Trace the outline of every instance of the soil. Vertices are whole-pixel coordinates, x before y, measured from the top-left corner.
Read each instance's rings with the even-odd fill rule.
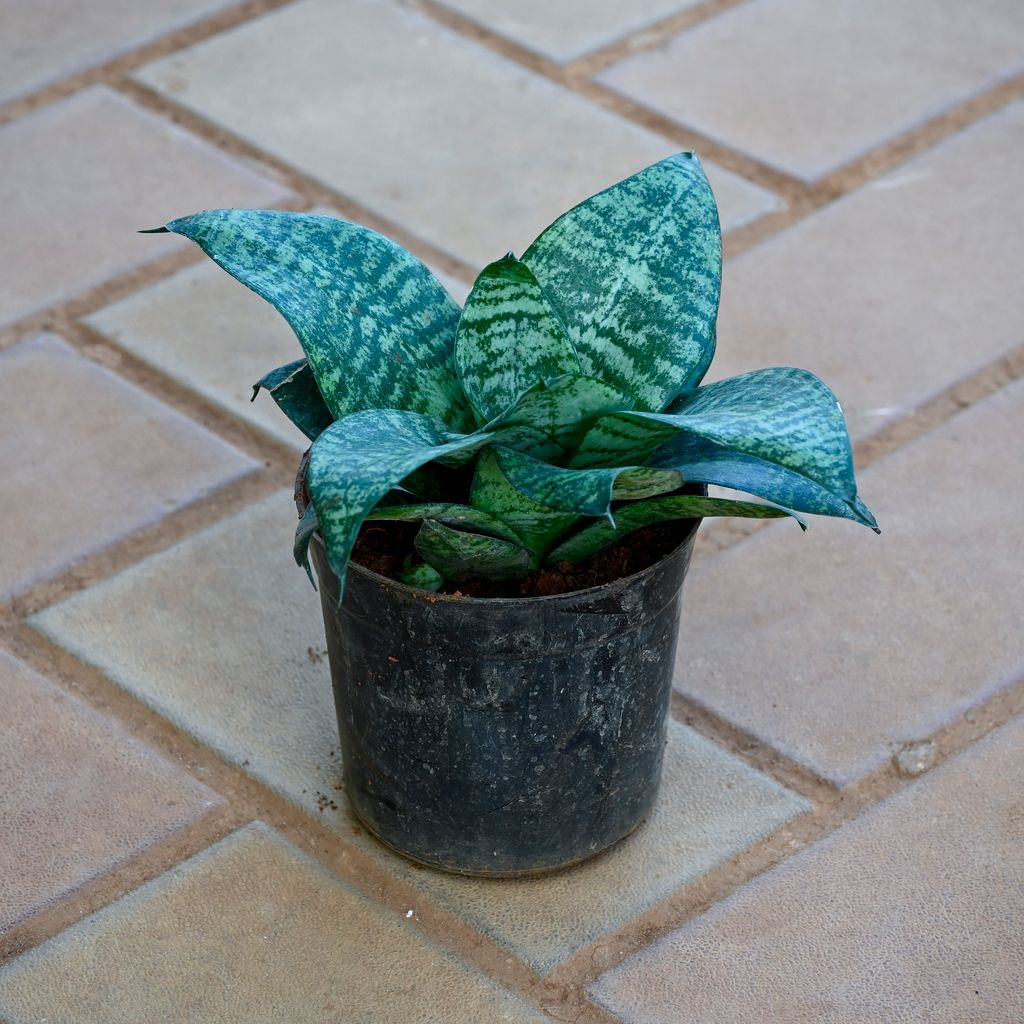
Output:
[[[531,573],[520,581],[497,581],[475,578],[450,583],[441,589],[440,593],[478,598],[502,598],[550,596],[602,585],[643,570],[673,551],[690,527],[690,520],[651,525],[631,533],[619,543],[600,552],[580,564],[564,562]],[[413,551],[413,542],[420,524],[371,522],[363,525],[351,557],[353,561],[378,574],[397,580],[405,557]]]

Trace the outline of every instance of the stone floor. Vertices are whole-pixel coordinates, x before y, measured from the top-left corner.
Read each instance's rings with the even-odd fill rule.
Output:
[[[1017,0],[663,0],[485,3],[481,0],[9,1],[0,14],[0,247],[0,1020],[7,1024],[434,1022],[908,1022],[1018,1024],[1024,1017],[1024,322],[1020,303],[1024,252],[1024,6]],[[770,364],[804,365],[830,380],[849,414],[863,493],[885,528],[881,537],[841,522],[816,522],[806,537],[786,525],[705,525],[687,591],[664,788],[655,813],[638,834],[590,865],[544,879],[501,883],[449,877],[411,866],[368,839],[345,808],[317,598],[291,562],[289,487],[302,441],[266,402],[248,403],[250,382],[299,351],[277,315],[177,238],[133,233],[197,209],[229,205],[331,210],[384,231],[423,256],[461,299],[480,264],[524,245],[565,206],[683,147],[703,154],[720,199],[728,252],[715,378]]]

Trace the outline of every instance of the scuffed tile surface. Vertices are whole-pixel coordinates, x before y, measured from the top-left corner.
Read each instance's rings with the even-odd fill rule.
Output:
[[[6,540],[0,547],[0,596],[45,577],[257,467],[257,463],[171,409],[92,362],[77,355],[64,342],[52,336],[42,336],[0,354],[0,518]]]
[[[0,101],[5,101],[43,87],[61,78],[112,58],[127,49],[142,45],[165,33],[185,26],[228,5],[229,0],[164,0],[160,3],[140,3],[136,0],[103,0],[87,3],[76,0],[47,0],[43,2],[23,2],[4,0],[0,8],[3,31],[0,35]]]
[[[331,0],[305,0],[140,70],[136,77],[241,135],[471,264],[481,266],[513,249],[519,254],[547,223],[582,199],[674,151],[675,145],[598,107],[400,5],[357,0],[340,6]],[[775,198],[726,172],[716,173],[724,221],[730,227],[774,205]]]
[[[172,124],[157,117],[105,87],[96,86],[0,128],[0,207],[5,211],[4,247],[18,259],[6,259],[0,281],[0,324],[79,293],[188,243],[178,237],[138,235],[137,231],[199,209],[223,206],[263,206],[282,200],[288,193],[281,187]]]
[[[855,1023],[874,1021],[944,1024],[951,1021],[1006,1023],[1024,1020],[1024,931],[1024,858],[1020,857],[1024,834],[1024,723],[1017,721],[812,849],[806,851],[600,979],[591,993],[629,1024],[734,1024],[739,1021]]]
[[[603,82],[697,129],[805,179],[813,180],[1024,67],[1024,7],[1016,0],[981,0],[967,5],[955,0],[861,0],[857,3],[822,3],[817,0],[765,0],[744,4],[677,36],[669,45],[642,53],[600,75]]]
[[[220,802],[219,797],[146,749],[118,727],[68,696],[17,660],[0,651],[0,879],[0,931],[12,925],[132,857],[154,841],[166,837]]]
[[[612,43],[622,36],[646,28],[657,21],[695,5],[699,0],[633,0],[628,5],[615,0],[561,0],[555,4],[541,0],[519,0],[514,4],[496,4],[487,0],[443,0],[444,5],[467,16],[476,22],[536,52],[560,61],[569,60],[595,48]]]
[[[808,804],[684,726],[671,722],[663,782],[653,814],[638,832],[596,860],[546,878],[496,881],[465,878],[414,869],[403,861],[391,864],[394,871],[544,973],[605,932],[611,931],[809,808]]]
[[[291,541],[297,514],[289,492],[281,491],[237,515],[35,616],[31,623],[67,648],[105,671],[112,679],[203,742],[316,815],[318,792],[336,800],[335,784],[340,782],[336,725],[319,598],[291,557]]]
[[[1024,237],[1008,226],[1024,219],[1020,153],[1024,130],[1024,103],[1015,104],[726,265],[717,352],[709,380],[767,365],[806,366],[829,383],[842,401],[855,436],[864,436],[1024,341],[1019,305],[1021,267],[1024,263]]]
[[[1016,382],[861,474],[860,493],[876,513],[883,535],[844,522],[817,520],[806,535],[788,524],[773,525],[694,571],[687,583],[676,685],[726,718],[835,781],[845,783],[883,762],[898,744],[924,738],[970,706],[1020,674],[1024,664],[1024,579],[1016,553],[1024,549],[1024,476],[1006,461],[1024,431],[1024,382]]]
[[[320,1024],[336,1021],[357,1024],[447,1024],[458,1021],[504,1024],[542,1024],[546,1019],[430,943],[411,924],[373,904],[260,824],[251,825],[0,970],[0,1011],[14,1024],[66,1021],[84,1024]]]
[[[302,357],[302,349],[286,321],[273,308],[209,261],[185,269],[86,318],[88,324],[125,348],[228,411],[243,418],[301,451],[309,447],[309,441],[280,411],[269,394],[262,393],[251,403],[252,384],[273,368]],[[446,275],[437,275],[460,304],[468,291],[468,286]]]

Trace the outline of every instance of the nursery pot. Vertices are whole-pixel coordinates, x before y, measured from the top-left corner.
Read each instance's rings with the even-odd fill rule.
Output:
[[[311,556],[318,574],[348,797],[355,815],[384,843],[418,862],[453,872],[491,876],[526,875],[564,867],[597,854],[636,829],[654,804],[661,773],[682,589],[699,521],[686,522],[679,546],[648,569],[595,588],[538,598],[486,599],[434,594],[399,583],[350,562],[343,604],[319,534],[312,539]]]

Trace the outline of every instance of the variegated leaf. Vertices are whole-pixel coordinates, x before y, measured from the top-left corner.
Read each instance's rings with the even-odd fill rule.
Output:
[[[206,211],[169,222],[165,229],[192,239],[220,266],[276,307],[297,334],[327,406],[335,417],[369,408],[400,409],[432,415],[456,430],[472,430],[473,419],[454,372],[453,350],[460,310],[425,264],[400,246],[370,229],[329,216],[275,211],[227,209]]]
[[[556,510],[538,503],[514,487],[502,471],[493,448],[486,448],[477,459],[470,497],[473,506],[499,518],[512,529],[531,554],[531,568],[539,567],[544,554],[553,542],[575,523],[578,517],[575,513]]]
[[[545,564],[555,564],[562,561],[581,562],[604,548],[616,543],[639,528],[657,523],[671,520],[718,516],[732,516],[764,519],[791,516],[805,529],[807,525],[800,516],[788,510],[769,505],[695,495],[682,495],[658,498],[624,504],[614,509],[615,527],[605,520],[598,520],[566,539],[548,554]]]
[[[424,560],[447,580],[457,581],[473,577],[482,577],[494,580],[520,579],[528,573],[530,561],[529,552],[521,545],[494,537],[457,530],[431,520],[425,520],[414,542],[417,551]]]
[[[633,408],[630,398],[618,388],[595,378],[573,374],[567,374],[534,386],[524,393],[511,408],[488,423],[484,429],[494,434],[502,445],[545,460],[562,458],[572,452],[594,419],[614,410]]]
[[[260,389],[266,390],[289,419],[309,440],[314,440],[334,419],[317,386],[312,372],[306,359],[300,359],[271,371],[253,386],[252,402],[255,400]]]
[[[367,521],[390,521],[421,522],[428,519],[449,527],[487,534],[513,542],[519,541],[516,533],[499,519],[478,508],[458,503],[418,503],[373,509],[367,517]]]
[[[806,370],[783,367],[758,370],[705,386],[682,399],[673,414],[631,414],[630,418],[642,419],[681,429],[742,453],[751,455],[794,471],[850,503],[856,498],[852,451],[842,410],[833,393],[821,380]]]
[[[503,259],[490,264],[480,273],[466,302],[458,328],[455,346],[455,362],[464,390],[482,423],[499,415],[524,392],[542,380],[579,371],[579,361],[561,323],[529,268],[510,254]]]
[[[677,472],[632,467],[584,470],[569,469],[551,465],[510,449],[495,446],[494,451],[501,470],[512,485],[534,501],[555,510],[589,516],[609,516],[611,501],[616,498],[641,498],[670,491],[680,486],[681,480]]]
[[[877,523],[867,507],[858,499],[851,505],[801,474],[774,463],[714,443],[696,435],[681,433],[662,445],[651,460],[651,467],[675,470],[686,480],[716,485],[750,493],[784,507],[807,513],[851,519],[878,531]]]
[[[304,569],[315,590],[316,585],[310,565],[308,550],[313,536],[319,527],[319,523],[315,507],[311,502],[306,508],[296,528],[293,547],[293,555],[298,565]]]
[[[431,592],[436,592],[444,585],[445,579],[436,569],[424,562],[413,564],[408,558],[400,574],[400,581],[407,585]]]
[[[337,421],[325,430],[312,445],[307,472],[307,484],[318,518],[330,565],[343,587],[348,559],[360,525],[381,498],[404,478],[426,462],[457,451],[468,451],[481,446],[489,440],[488,434],[458,435],[450,433],[440,421],[428,416],[400,410],[366,410]]]
[[[680,153],[656,164],[584,201],[550,225],[523,255],[560,316],[580,360],[582,372],[603,379],[635,396],[639,408],[660,412],[677,393],[698,385],[713,357],[721,271],[721,242],[717,205],[698,158],[693,153]]]

